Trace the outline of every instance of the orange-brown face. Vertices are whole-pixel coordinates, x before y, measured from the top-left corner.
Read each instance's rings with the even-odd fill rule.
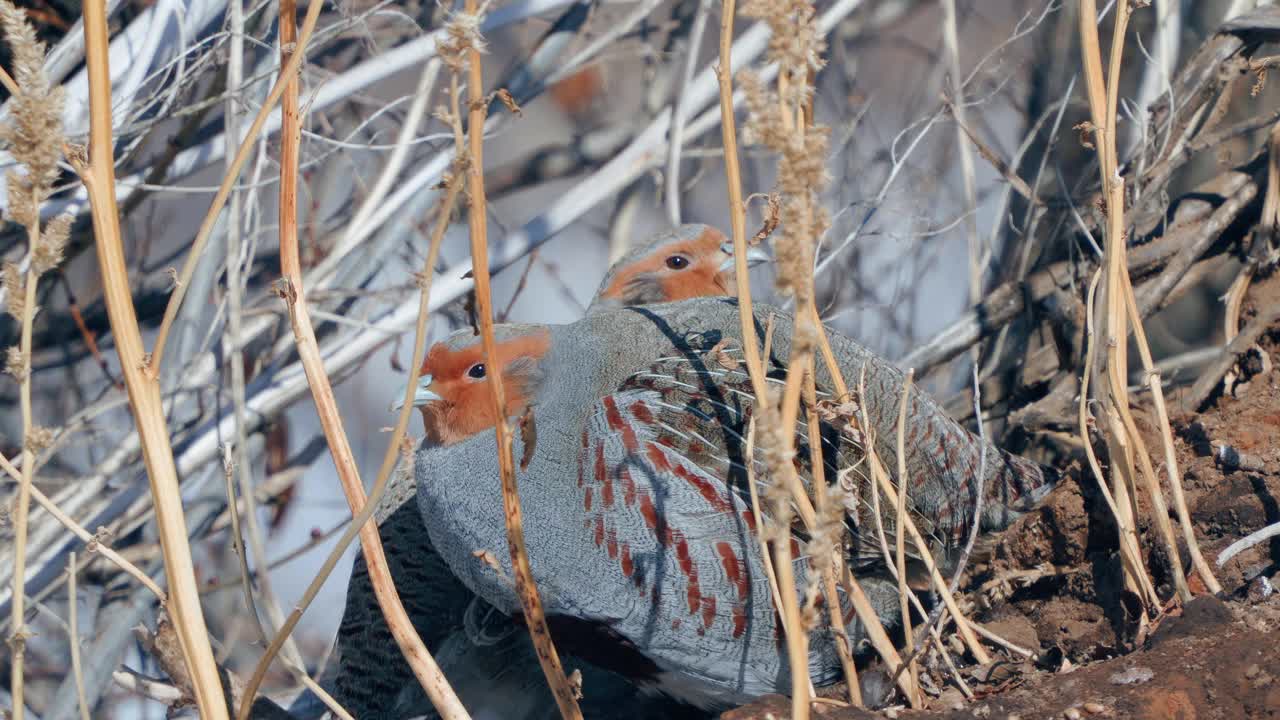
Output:
[[[488,365],[481,342],[477,339],[471,345],[460,348],[450,347],[449,343],[439,343],[432,347],[424,362],[421,374],[425,383],[419,393],[427,399],[420,404],[427,438],[433,443],[447,445],[458,442],[478,433],[495,428],[496,420],[491,393],[492,370]],[[496,344],[497,363],[502,376],[508,418],[521,414],[530,402],[537,373],[537,363],[548,352],[551,337],[545,329],[530,334],[513,337]]]
[[[730,256],[720,249],[727,239],[718,231],[708,227],[699,235],[691,239],[673,238],[627,265],[617,268],[611,281],[600,293],[600,299],[616,301],[623,305],[635,305],[731,294],[728,278],[731,270],[720,270]]]

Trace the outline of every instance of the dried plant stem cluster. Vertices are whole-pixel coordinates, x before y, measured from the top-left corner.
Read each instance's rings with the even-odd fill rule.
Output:
[[[412,444],[403,442],[412,408],[411,396],[424,355],[431,272],[457,192],[449,192],[423,270],[411,372],[406,395],[370,497],[366,497],[361,479],[322,358],[306,302],[297,234],[297,185],[301,125],[298,96],[296,18],[291,1],[281,4],[282,75],[276,86],[281,88],[283,120],[281,136],[279,226],[282,282],[279,293],[287,305],[296,344],[326,440],[354,519],[292,614],[287,618],[258,664],[246,688],[238,713],[240,720],[249,719],[254,698],[272,658],[278,652],[354,535],[358,530],[374,594],[396,642],[426,694],[443,719],[460,720],[469,717],[409,619],[395,587],[376,526],[369,522],[398,460],[412,473]]]
[[[830,501],[820,458],[814,460],[816,503],[811,502],[793,466],[801,393],[814,400],[814,357],[823,335],[813,304],[813,250],[826,222],[816,198],[825,181],[826,129],[812,126],[810,77],[821,65],[822,42],[816,26],[814,8],[806,2],[748,4],[743,12],[765,20],[772,29],[769,58],[780,63],[776,91],[766,91],[754,76],[743,77],[749,105],[748,135],[779,155],[780,217],[785,240],[775,243],[780,289],[795,296],[797,311],[788,376],[780,398],[768,387],[754,327],[754,317],[746,259],[745,207],[742,194],[730,71],[735,0],[723,3],[718,72],[722,129],[744,353],[758,408],[759,426],[753,421],[752,438],[757,438],[772,481],[769,492],[774,511],[770,526],[761,524],[763,537],[772,541],[773,594],[784,626],[792,685],[792,718],[809,717],[808,638],[817,614],[814,607],[819,591],[825,593],[829,610],[840,608],[836,579],[837,569],[873,643],[888,659],[897,657],[867,598],[842,560],[840,503]],[[789,539],[793,505],[811,536],[812,571],[803,609],[797,595]],[[857,675],[839,611],[829,614],[852,704],[861,703]],[[832,375],[840,375],[828,348],[823,348]],[[811,401],[808,412],[810,433],[818,428]],[[909,678],[903,690],[914,696]],[[811,438],[811,447],[822,446]]]
[[[777,576],[775,595],[786,633],[792,676],[792,717],[808,717],[807,639],[815,624],[814,600],[823,591],[830,611],[839,607],[837,576],[875,648],[893,672],[895,681],[911,706],[923,704],[914,659],[905,665],[843,557],[841,510],[831,501],[821,458],[813,457],[815,502],[811,502],[792,465],[801,394],[806,398],[809,432],[818,428],[814,382],[816,354],[822,355],[842,403],[854,400],[831,351],[814,303],[813,274],[815,246],[828,224],[817,195],[824,185],[827,129],[813,125],[811,79],[822,64],[823,45],[812,6],[800,0],[785,3],[749,2],[743,13],[764,20],[772,30],[768,57],[780,65],[776,85],[768,89],[754,76],[745,72],[741,78],[749,110],[745,139],[763,145],[777,155],[781,238],[775,240],[779,290],[796,300],[796,320],[786,384],[777,398],[764,383],[764,370],[754,332],[752,305],[745,260],[746,233],[729,72],[734,2],[726,0],[722,16],[719,72],[722,124],[744,348],[755,394],[759,399],[759,445],[773,481],[769,496],[773,503],[772,534],[788,534],[794,507],[809,532],[813,572],[803,606],[794,591],[789,544],[774,536],[772,565]],[[922,603],[905,584],[906,538],[910,537],[968,648],[981,664],[990,660],[930,555],[909,513],[901,446],[897,489],[868,440],[865,444],[876,503],[883,494],[897,517],[896,554],[882,541],[889,567],[899,579],[901,609],[908,648],[913,644],[908,607],[924,612]],[[840,613],[830,612],[829,623],[837,641],[851,704],[861,704],[857,677]],[[951,664],[935,626],[930,625],[919,639],[932,638],[940,654]],[[912,389],[903,387],[904,401]],[[812,437],[810,447],[821,445]],[[963,692],[968,690],[956,675]]]
[[[1079,414],[1081,438],[1091,467],[1120,529],[1120,546],[1127,586],[1139,595],[1149,611],[1158,612],[1161,604],[1143,564],[1136,526],[1138,483],[1140,477],[1150,495],[1152,515],[1170,565],[1178,598],[1185,602],[1191,594],[1159,480],[1131,412],[1127,388],[1128,366],[1127,341],[1132,328],[1158,417],[1168,478],[1183,534],[1195,569],[1211,593],[1222,589],[1201,555],[1187,514],[1174,453],[1172,436],[1158,373],[1154,368],[1129,276],[1126,259],[1125,185],[1119,170],[1116,142],[1118,90],[1126,32],[1131,10],[1129,1],[1117,2],[1107,73],[1105,77],[1097,28],[1098,18],[1095,0],[1082,0],[1079,15],[1082,52],[1091,120],[1085,129],[1092,132],[1098,156],[1106,215],[1104,263],[1090,287],[1087,307],[1089,332]],[[1110,488],[1092,448],[1087,400],[1090,381],[1101,412],[1100,430],[1108,446],[1111,476]],[[1104,351],[1097,366],[1098,340],[1093,328],[1095,304],[1102,314]],[[1103,290],[1101,301],[1094,303],[1100,277]]]

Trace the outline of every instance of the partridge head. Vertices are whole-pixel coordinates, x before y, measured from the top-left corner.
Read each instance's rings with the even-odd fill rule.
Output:
[[[734,244],[715,228],[700,224],[686,224],[668,232],[657,235],[632,249],[617,262],[604,277],[588,312],[621,307],[661,303],[700,297],[734,295]],[[747,251],[748,266],[752,267],[767,261],[769,257],[761,248],[749,247]]]
[[[493,373],[500,373],[503,379],[507,416],[517,416],[523,412],[532,396],[537,392],[543,376],[538,363],[549,350],[550,335],[544,326],[499,326],[495,332],[495,359],[497,367],[490,367],[479,337],[465,330],[431,348],[424,361],[413,397],[414,404],[422,413],[427,443],[435,445],[452,445],[483,430],[495,428],[496,420],[490,386]]]

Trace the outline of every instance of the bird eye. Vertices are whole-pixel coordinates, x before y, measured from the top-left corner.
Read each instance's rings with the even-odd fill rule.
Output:
[[[486,370],[484,363],[477,363],[469,368],[467,372],[468,376],[474,379],[481,379],[485,377]]]
[[[675,270],[681,270],[689,266],[689,259],[682,255],[672,255],[666,259],[665,263],[668,268]]]

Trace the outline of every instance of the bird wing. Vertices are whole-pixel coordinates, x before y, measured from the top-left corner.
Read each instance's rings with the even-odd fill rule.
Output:
[[[765,578],[760,565],[755,516],[739,494],[730,489],[734,459],[717,454],[723,446],[705,436],[715,430],[691,409],[671,408],[662,392],[642,387],[646,379],[637,376],[635,384],[599,399],[583,432],[578,485],[587,525],[597,551],[606,553],[642,597],[651,597],[664,626],[693,622],[701,634],[719,622],[731,623],[731,637],[741,637],[750,622],[747,610],[753,592],[768,587],[754,582]]]
[[[750,421],[756,405],[755,393],[737,348],[723,346],[703,355],[691,354],[663,357],[646,370],[629,377],[622,389],[654,392],[655,398],[646,404],[659,444],[700,468],[749,504],[750,494],[745,460]],[[852,509],[846,520],[849,562],[855,570],[871,572],[883,569],[884,555],[879,539],[882,532],[890,545],[897,537],[892,508],[882,508],[877,516],[870,481],[865,475],[865,459],[861,436],[846,422],[828,412],[816,434],[821,443],[825,478],[830,485],[828,493],[838,501],[847,490],[849,502],[843,504]],[[794,466],[804,486],[811,489],[813,469],[809,429],[803,412],[796,429]],[[768,469],[762,457],[761,443],[756,442],[752,472],[761,498],[771,482]],[[918,512],[909,491],[907,505],[923,535],[936,546],[943,544],[934,537],[933,523]],[[781,388],[787,370],[775,360],[765,381]],[[809,538],[807,530],[794,513],[790,533],[802,546]],[[761,511],[768,517],[772,504],[761,501]],[[831,397],[819,386],[819,400]],[[917,550],[909,544],[909,552],[914,556]]]
[[[748,487],[746,437],[755,403],[746,373],[726,362],[709,365],[698,359],[672,355],[627,378],[618,390],[599,399],[590,411],[582,436],[577,483],[578,499],[583,508],[589,549],[609,574],[619,575],[637,591],[624,610],[617,610],[614,628],[665,669],[679,668],[697,678],[719,678],[720,685],[755,693],[774,688],[780,668],[780,626],[771,597]],[[807,536],[795,526],[789,536],[797,585],[803,589],[808,567]],[[830,643],[818,643],[810,660],[817,677],[838,666],[829,662]],[[682,699],[704,707],[716,705],[716,699],[684,695]],[[750,459],[757,474],[766,474],[763,462],[757,457]],[[761,510],[767,523],[769,502],[762,502]],[[807,479],[807,460],[799,463]]]

